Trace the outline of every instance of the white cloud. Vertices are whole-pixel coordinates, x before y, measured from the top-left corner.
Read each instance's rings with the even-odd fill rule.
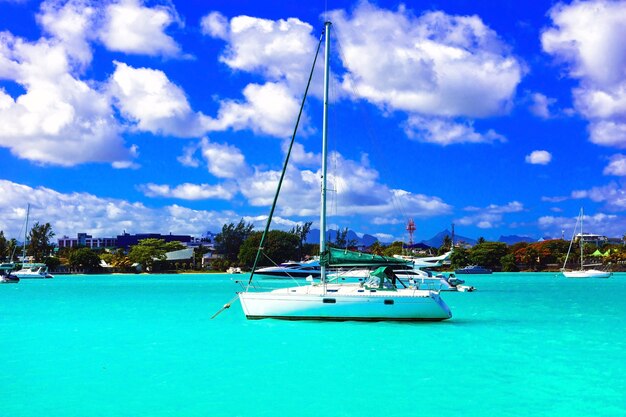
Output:
[[[299,107],[299,103],[284,84],[270,82],[262,85],[250,84],[244,88],[243,93],[245,99],[243,102],[234,100],[226,100],[221,103],[217,118],[210,125],[210,130],[226,130],[230,128],[234,130],[250,129],[254,132],[280,137],[288,137],[292,132]]]
[[[366,2],[361,2],[350,17],[343,11],[331,12],[331,20],[336,24],[343,51],[344,65],[349,71],[344,78],[344,87],[347,91],[378,105],[401,111],[416,112],[424,115],[484,117],[503,113],[508,110],[523,73],[522,64],[515,58],[493,30],[486,26],[478,16],[451,16],[441,12],[427,12],[417,17],[402,6],[395,12],[379,8]]]
[[[270,81],[283,83],[292,91],[301,94],[308,76],[317,42],[316,37],[312,36],[312,26],[294,17],[286,20],[280,19],[275,21],[247,16],[237,16],[227,22],[225,17],[214,11],[202,20],[203,33],[228,41],[225,53],[220,56],[220,60],[232,69],[264,75]]]
[[[626,147],[626,126],[623,121],[626,116],[626,75],[623,70],[626,65],[626,51],[622,46],[626,33],[626,3],[600,0],[568,4],[560,3],[551,9],[550,14],[554,26],[542,32],[542,45],[544,50],[567,64],[570,77],[579,80],[579,86],[573,90],[575,109],[590,121],[589,130],[591,141],[596,144],[622,148]]]
[[[109,82],[109,90],[116,100],[116,104],[120,109],[123,116],[136,123],[136,128],[143,131],[148,131],[155,134],[165,134],[186,137],[195,137],[200,136],[207,130],[211,120],[201,113],[193,112],[182,89],[171,82],[163,71],[146,68],[134,68],[124,63],[115,62],[116,68]]]
[[[506,138],[492,130],[489,130],[484,134],[477,132],[471,122],[460,123],[444,118],[428,118],[415,115],[411,115],[408,119],[405,125],[405,131],[408,137],[419,141],[438,144],[443,146],[464,143],[484,143],[505,142]]]
[[[37,16],[38,21],[45,31],[57,39],[63,44],[68,56],[76,61],[82,66],[89,64],[92,58],[92,53],[91,48],[88,42],[91,36],[90,32],[92,27],[96,11],[88,2],[81,0],[72,0],[65,2],[50,0],[42,3],[40,12]]]
[[[529,109],[535,115],[544,119],[549,119],[552,115],[549,107],[556,103],[556,99],[550,98],[540,93],[532,93],[531,96],[532,103]]]
[[[88,162],[128,163],[133,158],[133,152],[125,148],[121,135],[121,128],[116,120],[107,95],[93,87],[87,82],[74,78],[68,52],[60,42],[43,39],[31,43],[5,32],[0,34],[0,76],[15,82],[24,88],[25,92],[14,99],[0,88],[0,146],[8,147],[15,156],[40,163],[67,166]]]
[[[239,220],[242,216],[230,211],[216,211],[194,210],[177,205],[172,205],[161,208],[151,208],[140,203],[117,199],[103,198],[87,193],[63,193],[44,187],[35,188],[5,180],[0,180],[0,188],[3,198],[0,202],[0,230],[4,230],[7,237],[16,237],[25,217],[24,204],[31,201],[31,221],[43,223],[49,222],[57,237],[64,235],[74,235],[79,231],[90,233],[96,236],[115,236],[125,230],[130,233],[139,233],[149,231],[164,233],[199,235],[208,230],[220,230],[223,224]]]
[[[208,171],[215,176],[219,178],[226,178],[235,179],[245,177],[250,173],[250,169],[245,162],[245,158],[241,151],[236,147],[231,145],[214,143],[205,138],[203,138],[200,144],[201,153],[207,164]]]
[[[224,39],[224,40],[228,39],[228,32],[229,28],[227,19],[220,13],[214,11],[203,17],[200,22],[202,31],[203,34],[208,35],[215,38]]]
[[[455,220],[455,222],[461,225],[475,225],[480,228],[487,229],[498,227],[502,224],[504,214],[520,212],[524,210],[523,204],[517,201],[512,201],[503,206],[492,204],[484,208],[472,207],[466,207],[465,210],[476,214],[474,214]]]
[[[105,21],[100,31],[99,36],[104,45],[110,50],[133,54],[142,54],[154,56],[176,56],[180,54],[180,48],[173,38],[165,33],[166,28],[175,23],[181,24],[177,14],[173,6],[156,6],[151,8],[143,6],[140,0],[120,0],[107,5],[105,11]]]
[[[525,162],[531,164],[546,165],[550,163],[552,159],[552,156],[550,152],[543,150],[536,150],[525,156]]]
[[[452,207],[439,198],[420,194],[414,194],[403,190],[391,189],[378,181],[378,172],[370,167],[366,157],[359,161],[347,160],[337,153],[333,153],[329,157],[335,170],[328,172],[328,185],[327,204],[329,216],[349,216],[362,215],[372,217],[392,216],[397,214],[399,205],[403,206],[406,214],[416,218],[426,218],[450,213]],[[287,171],[279,201],[278,210],[282,216],[312,216],[319,213],[320,197],[320,171],[316,172],[289,167]],[[250,204],[258,206],[271,205],[280,175],[279,171],[257,171],[253,175],[240,181],[240,190]]]
[[[585,215],[583,219],[585,227],[585,233],[591,233],[604,235],[610,237],[622,237],[626,228],[626,218],[613,214],[597,213],[593,215]],[[537,223],[539,228],[553,236],[560,236],[564,234],[565,239],[570,239],[574,232],[577,220],[577,216],[569,217],[543,216],[538,219]]]
[[[224,199],[229,200],[233,198],[237,190],[236,184],[220,184],[216,185],[184,183],[172,188],[168,185],[162,185],[151,183],[138,187],[147,197],[159,197],[176,198],[186,200]]]
[[[610,163],[604,168],[603,173],[605,175],[626,176],[626,155],[620,154],[615,154],[610,159]]]
[[[621,211],[626,210],[626,190],[623,185],[621,185],[615,182],[612,182],[604,186],[593,187],[588,190],[576,190],[571,193],[571,197],[574,199],[589,199],[595,202],[600,202],[604,203],[607,209],[615,211]]]

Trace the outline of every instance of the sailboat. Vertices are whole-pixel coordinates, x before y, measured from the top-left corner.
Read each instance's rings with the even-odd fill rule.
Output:
[[[20,270],[15,271],[10,275],[24,279],[46,279],[53,278],[55,277],[48,272],[48,266],[44,263],[26,263],[26,248],[28,237],[28,225],[30,209],[30,203],[27,206],[27,211],[25,223],[24,240],[22,251],[22,266]]]
[[[561,271],[564,276],[568,278],[608,278],[612,276],[612,272],[593,269],[585,269],[585,267],[594,266],[592,265],[584,265],[583,259],[584,247],[583,220],[584,215],[583,208],[581,208],[574,230],[574,232],[571,240],[563,267]],[[574,242],[576,237],[576,231],[579,224],[580,226],[580,233],[578,234],[580,249],[580,270],[566,270],[567,262]]]
[[[404,284],[393,272],[393,266],[403,261],[396,259],[327,247],[326,238],[326,200],[328,109],[330,34],[331,22],[326,22],[319,43],[292,138],[273,203],[257,253],[252,272],[244,291],[237,294],[247,320],[269,318],[293,320],[318,320],[341,321],[345,320],[368,321],[437,321],[449,319],[452,315],[450,310],[437,291],[421,290],[414,286]],[[320,281],[309,280],[307,285],[277,289],[270,291],[256,291],[252,284],[256,268],[269,227],[286,170],[291,150],[319,51],[323,38],[325,42],[324,91],[322,137],[322,175],[320,221]],[[352,284],[327,282],[327,267],[347,266],[379,266],[371,274],[366,282]]]

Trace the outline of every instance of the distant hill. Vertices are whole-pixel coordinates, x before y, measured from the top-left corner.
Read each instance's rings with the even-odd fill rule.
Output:
[[[507,236],[500,236],[499,240],[497,241],[505,243],[508,245],[512,245],[516,243],[523,242],[531,243],[536,241],[536,239],[530,237],[524,236],[513,235],[509,235]]]
[[[447,229],[446,229],[436,234],[436,235],[431,238],[427,240],[423,240],[420,242],[432,247],[439,248],[443,243],[445,236],[451,236],[451,232]],[[476,239],[469,238],[461,235],[455,234],[455,243],[461,241],[462,241],[471,245],[476,245]]]
[[[371,235],[365,234],[360,238],[353,230],[349,230],[346,238],[349,241],[353,240],[357,242],[357,246],[364,246],[369,247],[374,243],[378,241],[378,239]],[[319,243],[320,239],[320,229],[311,229],[308,234],[305,242],[313,244]],[[331,242],[335,240],[338,232],[337,230],[327,230],[327,239]]]

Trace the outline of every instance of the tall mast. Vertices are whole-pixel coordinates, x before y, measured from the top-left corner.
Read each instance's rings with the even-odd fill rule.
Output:
[[[583,251],[584,247],[583,238],[583,224],[584,214],[583,209],[581,206],[580,215],[580,223],[581,227],[580,232],[580,269],[582,270],[584,269],[583,264]]]
[[[330,45],[330,30],[331,24],[328,20],[325,24],[325,55],[324,78],[323,114],[322,139],[322,158],[321,199],[320,222],[320,254],[326,252],[326,204],[327,182],[327,144],[328,122],[328,103],[329,81],[329,67]],[[322,262],[321,269],[321,280],[324,284],[326,280],[326,268]]]
[[[24,237],[23,250],[22,263],[26,263],[26,247],[27,241],[28,225],[29,217],[30,205],[28,202],[27,207],[27,213],[25,223]]]

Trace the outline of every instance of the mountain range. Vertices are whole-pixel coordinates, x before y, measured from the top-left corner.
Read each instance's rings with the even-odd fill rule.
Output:
[[[356,246],[363,246],[368,247],[379,240],[374,236],[365,233],[361,238],[354,231],[349,230],[347,234],[347,240],[356,242]],[[419,242],[431,247],[439,248],[443,243],[446,236],[451,236],[451,232],[446,228],[429,239]],[[502,235],[497,241],[511,245],[520,242],[533,242],[537,240],[526,236],[508,235],[506,236]],[[320,229],[311,229],[306,239],[306,243],[319,243],[320,233]],[[461,235],[455,234],[455,242],[464,242],[472,246],[477,243],[477,239],[466,237]],[[328,230],[328,241],[333,242],[336,238],[338,230]],[[392,242],[380,242],[384,245]]]

